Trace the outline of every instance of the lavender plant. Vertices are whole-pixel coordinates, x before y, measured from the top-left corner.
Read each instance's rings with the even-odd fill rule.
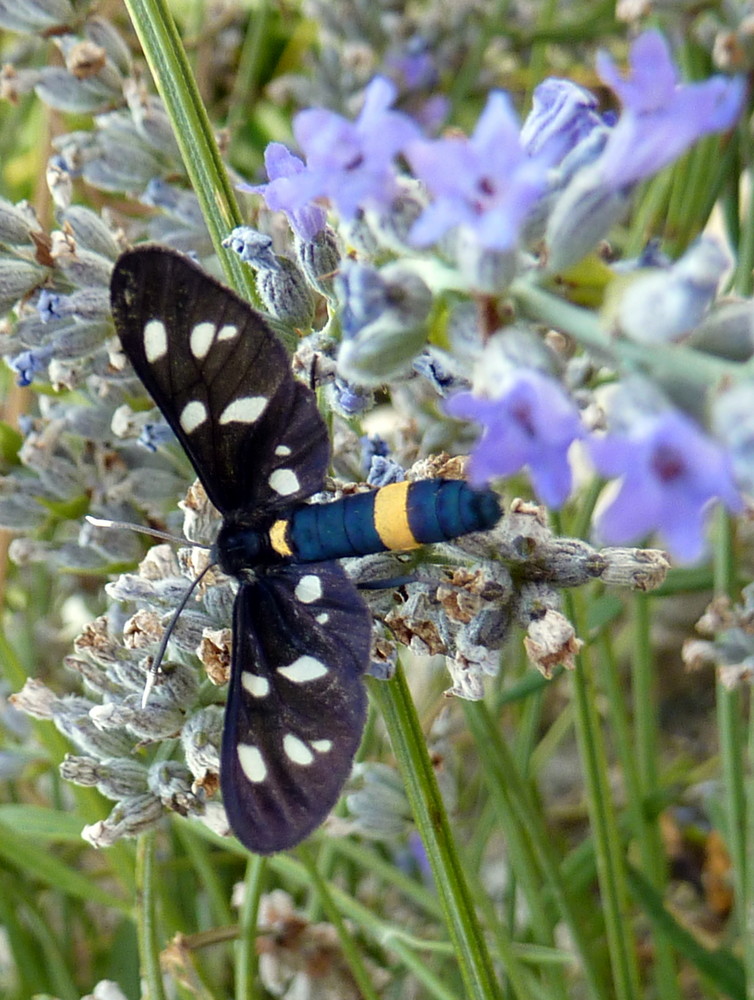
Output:
[[[754,978],[754,946],[745,921],[751,896],[739,688],[750,678],[746,530],[754,435],[750,234],[733,191],[746,163],[746,25],[733,10],[697,16],[693,48],[669,14],[666,34],[638,25],[630,43],[584,56],[591,84],[544,75],[527,103],[500,87],[500,33],[481,5],[302,4],[320,39],[301,72],[269,79],[267,94],[296,106],[287,140],[260,144],[245,142],[236,104],[226,173],[190,84],[176,34],[155,3],[127,4],[160,93],[157,97],[119,27],[85,5],[53,0],[0,3],[0,26],[9,32],[1,92],[8,102],[76,115],[76,129],[56,134],[45,170],[51,213],[0,201],[0,349],[18,386],[32,387],[34,403],[15,426],[3,424],[5,473],[0,480],[0,523],[15,534],[2,642],[6,696],[38,725],[32,752],[28,728],[9,711],[1,720],[6,775],[16,783],[0,808],[0,858],[73,899],[84,898],[92,844],[116,889],[101,889],[95,904],[118,915],[137,882],[138,950],[124,930],[122,947],[143,979],[116,976],[101,954],[121,932],[77,919],[77,936],[98,941],[86,969],[95,996],[167,996],[156,955],[174,932],[197,936],[167,952],[172,977],[193,992],[227,996],[227,973],[212,959],[195,958],[208,941],[220,949],[234,851],[217,791],[222,693],[229,661],[232,583],[212,573],[175,625],[159,681],[145,706],[142,697],[152,655],[206,552],[190,545],[144,547],[136,535],[91,525],[83,516],[154,524],[198,543],[212,543],[218,519],[180,454],[121,353],[108,312],[112,263],[128,245],[146,238],[195,254],[212,270],[249,287],[292,354],[293,371],[318,390],[333,433],[331,499],[361,486],[440,475],[500,486],[507,508],[498,528],[408,558],[389,554],[345,561],[359,583],[400,579],[400,587],[364,590],[375,620],[370,692],[377,712],[342,808],[299,856],[248,862],[239,913],[235,995],[251,997],[254,974],[274,996],[497,996],[506,984],[518,996],[640,996],[644,973],[662,997],[685,997],[675,965],[710,983],[708,995],[741,995]],[[618,670],[619,593],[715,587],[718,598],[702,622],[708,639],[684,645],[686,662],[719,666],[728,687],[717,692],[724,779],[707,811],[726,840],[741,953],[705,950],[672,918],[659,810],[682,799],[661,776],[648,603],[634,599],[631,719]],[[590,834],[579,851],[554,844],[532,790],[528,759],[566,667]],[[23,960],[36,934],[0,903],[0,920],[12,944],[6,991],[78,996],[88,985],[66,957],[38,979]],[[604,691],[627,805],[613,804],[596,686]],[[23,669],[17,623],[40,612],[40,588],[51,605],[25,659],[36,666],[63,660],[67,673]],[[236,11],[218,29],[212,82],[220,86],[245,19]],[[467,95],[451,82],[480,49],[480,29],[489,54]],[[637,960],[638,913],[653,927],[654,962],[646,974]],[[720,64],[687,80],[678,60],[714,51]],[[728,228],[708,226],[713,204],[725,194]],[[187,919],[179,903],[188,893],[202,900]],[[59,639],[78,620],[72,653]],[[243,224],[232,190],[248,195]],[[687,190],[700,196],[677,218]],[[542,743],[563,738],[555,721]],[[502,735],[515,717],[521,736]],[[422,730],[415,700],[431,720]],[[53,46],[60,64],[43,64]]]

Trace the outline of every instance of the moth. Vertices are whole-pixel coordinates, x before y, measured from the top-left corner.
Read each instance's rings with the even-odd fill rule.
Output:
[[[328,432],[312,391],[293,376],[289,356],[262,315],[184,255],[157,245],[142,245],[120,256],[111,279],[111,305],[120,342],[137,375],[179,440],[207,494],[224,519],[210,557],[239,584],[234,604],[231,670],[222,741],[220,783],[226,813],[235,835],[252,853],[267,854],[295,846],[321,824],[338,799],[361,739],[367,709],[363,676],[370,662],[371,617],[358,591],[336,559],[445,540],[493,526],[501,516],[497,496],[490,490],[475,491],[459,480],[440,480],[400,483],[326,503],[305,502],[322,489],[330,458]]]

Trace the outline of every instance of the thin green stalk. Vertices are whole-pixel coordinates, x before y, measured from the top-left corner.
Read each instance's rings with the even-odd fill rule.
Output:
[[[311,853],[306,847],[299,847],[299,856],[307,870],[311,883],[325,914],[337,933],[344,958],[364,1000],[379,1000],[369,973],[362,959],[360,951],[352,935],[346,926],[333,898],[329,887],[320,873]]]
[[[742,699],[739,690],[730,690],[717,682],[717,715],[726,822],[725,839],[732,863],[732,872],[742,951],[742,958],[750,988],[754,991],[754,936],[751,932],[752,908],[754,901],[754,888],[750,884],[748,860],[751,854],[754,825],[748,821],[753,810],[751,780],[747,790],[746,771],[747,732],[744,724]],[[721,508],[716,514],[716,544],[714,558],[715,594],[738,598],[733,529],[730,519]]]
[[[626,918],[629,911],[629,898],[622,852],[622,839],[612,803],[606,751],[603,741],[597,704],[597,693],[592,680],[589,648],[584,646],[573,675],[576,715],[576,730],[581,753],[588,805],[596,859],[601,901],[613,974],[613,988],[617,1000],[633,1000],[640,995],[640,979],[636,956],[635,942]],[[575,593],[566,596],[568,617],[581,632],[578,623],[584,620],[584,615],[576,612],[583,599]]]
[[[453,943],[435,941],[418,943],[393,925],[379,918],[368,908],[337,887],[331,885],[330,894],[340,912],[353,921],[374,944],[397,955],[427,989],[425,995],[433,1000],[458,1000],[457,993],[449,989],[441,980],[430,965],[419,957],[419,950],[427,950],[432,954],[447,950],[452,955],[455,951]],[[281,880],[304,889],[309,889],[309,877],[304,865],[289,855],[280,853],[269,860],[270,867]],[[438,965],[435,959],[432,966]]]
[[[137,842],[136,861],[136,909],[137,933],[140,961],[140,974],[144,984],[144,1000],[166,1000],[160,963],[160,951],[158,937],[156,911],[156,889],[154,856],[155,834],[151,832],[139,837]]]
[[[608,695],[610,720],[626,792],[626,808],[633,835],[637,841],[645,874],[660,896],[663,892],[667,876],[664,849],[656,816],[650,815],[643,805],[658,793],[656,766],[656,696],[653,683],[654,673],[651,653],[649,603],[642,595],[633,600],[635,609],[633,668],[633,706],[634,728],[630,727],[625,694],[609,630],[603,629],[600,636],[600,665],[602,684]],[[657,995],[669,1000],[681,997],[672,947],[666,936],[657,935],[655,939],[653,969]]]
[[[257,4],[255,12],[249,19],[240,54],[237,72],[234,77],[233,88],[229,102],[227,124],[231,144],[230,148],[229,161],[234,162],[232,157],[233,143],[238,135],[239,129],[248,115],[247,101],[256,94],[261,84],[260,77],[260,58],[264,39],[270,17],[270,5],[266,0]]]
[[[252,1000],[263,995],[256,986],[257,981],[258,959],[256,946],[258,934],[258,913],[267,871],[267,859],[253,854],[247,864],[243,900],[239,916],[239,938],[235,951],[235,992],[237,997],[246,1000]]]
[[[158,90],[170,118],[188,175],[199,202],[213,243],[230,282],[237,291],[252,301],[257,298],[250,270],[242,263],[237,255],[223,250],[222,241],[233,227],[241,224],[242,220],[231,184],[221,158],[214,135],[178,32],[165,0],[124,0]]]
[[[710,385],[726,379],[736,380],[751,376],[754,369],[754,361],[743,363],[730,362],[681,345],[641,344],[614,337],[594,312],[572,304],[525,279],[515,279],[510,289],[522,312],[530,318],[544,322],[570,335],[584,347],[592,351],[615,367],[624,367],[648,371],[654,378],[676,376],[680,370],[691,385],[697,385],[706,392]]]
[[[403,671],[400,666],[391,682],[369,681],[369,692],[380,711],[388,731],[414,817],[431,867],[464,983],[466,1000],[493,1000],[501,995],[483,932],[477,917],[473,900],[451,832],[448,820],[416,712]],[[515,967],[506,971],[515,975]]]
[[[512,755],[486,705],[482,702],[464,702],[463,706],[467,724],[477,745],[487,749],[480,760],[492,799],[497,808],[502,826],[509,838],[515,836],[514,822],[525,832],[534,850],[543,874],[543,883],[557,905],[560,917],[567,928],[573,942],[574,951],[578,956],[588,995],[595,999],[605,995],[596,971],[593,945],[585,932],[583,917],[576,909],[566,888],[550,835],[534,802],[530,790],[522,779]]]
[[[211,908],[212,918],[216,924],[222,926],[232,923],[234,916],[228,901],[226,888],[218,873],[215,858],[204,840],[194,834],[194,830],[187,824],[175,824],[174,832],[189,862],[192,875],[192,884],[196,880],[202,887]]]
[[[754,264],[754,201],[744,196],[745,209],[740,220],[740,237],[737,249],[734,288],[742,296],[752,295]],[[739,192],[737,182],[739,177],[745,176],[754,158],[754,148],[748,116],[743,116],[737,133],[739,156],[738,171],[732,175],[731,186],[735,185],[736,191],[735,204],[740,207],[738,196]]]

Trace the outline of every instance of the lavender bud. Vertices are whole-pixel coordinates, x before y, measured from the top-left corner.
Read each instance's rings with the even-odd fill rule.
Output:
[[[312,287],[317,291],[331,299],[334,297],[334,277],[340,266],[341,254],[337,235],[331,227],[327,226],[316,234],[312,240],[303,241],[297,237],[294,242],[295,253],[304,275]]]
[[[348,306],[351,317],[351,328],[355,331],[341,343],[338,358],[339,371],[344,378],[363,385],[378,385],[404,372],[426,342],[426,323],[432,303],[432,293],[423,280],[405,265],[396,262],[375,273],[375,283],[368,292],[369,302],[362,297],[366,289],[362,286],[357,290],[352,282]],[[359,319],[374,316],[374,320],[359,327]]]
[[[346,803],[351,814],[353,827],[363,836],[379,840],[393,840],[405,835],[413,825],[410,808],[399,776],[393,768],[380,763],[359,763],[354,766],[349,786],[357,789],[346,794]]]
[[[14,32],[31,34],[71,24],[75,21],[75,13],[69,0],[19,0],[1,0],[0,5],[0,26]]]
[[[91,114],[105,109],[107,105],[113,103],[120,95],[119,80],[116,86],[117,77],[103,80],[96,76],[81,80],[65,69],[56,67],[44,67],[40,72],[40,79],[35,88],[36,95],[47,105],[61,111],[77,114]]]
[[[9,63],[0,68],[0,99],[5,100],[12,104],[18,104],[22,97],[31,93],[41,77],[39,69],[18,69]],[[2,18],[3,9],[8,5],[3,3],[0,7],[0,18]]]
[[[28,260],[17,257],[0,256],[0,313],[6,313],[21,299],[29,294],[33,289],[44,281],[49,272],[44,268]]]
[[[645,592],[654,589],[663,583],[670,568],[670,562],[666,552],[656,549],[648,549],[605,547],[600,553],[606,565],[600,575],[602,582],[609,586],[617,586]]]
[[[30,232],[41,232],[41,228],[33,208],[27,202],[21,202],[15,206],[5,199],[0,199],[0,242],[10,245],[17,245],[30,244]]]
[[[59,213],[58,218],[59,223],[70,228],[77,244],[101,257],[114,261],[123,251],[114,234],[101,217],[91,210],[81,205],[71,205]]]
[[[750,360],[754,352],[754,304],[751,299],[723,301],[713,306],[712,310],[691,333],[688,339],[688,344],[704,352],[730,361],[743,362]]]
[[[105,18],[95,16],[88,17],[84,25],[84,32],[89,39],[104,49],[107,55],[123,76],[128,76],[131,71],[131,56],[130,51],[119,31]]]
[[[336,378],[326,386],[326,398],[329,406],[338,414],[348,419],[361,414],[372,408],[374,404],[374,395],[373,391],[362,386],[352,384],[341,378]]]
[[[165,807],[184,815],[194,811],[196,807],[196,796],[192,790],[191,776],[186,766],[177,761],[158,761],[151,765],[148,771],[148,783],[149,789],[160,801]]]
[[[223,240],[222,245],[236,253],[240,259],[255,269],[275,271],[279,268],[279,260],[272,247],[272,238],[248,226],[240,226],[233,229],[229,235]]]
[[[123,90],[134,124],[140,135],[159,155],[176,164],[181,162],[180,149],[178,145],[169,119],[162,102],[158,97],[149,94],[141,83],[129,78],[124,81]],[[150,177],[159,176],[162,171],[158,168],[150,173]]]
[[[52,233],[52,246],[51,253],[56,264],[72,283],[80,288],[93,287],[104,289],[109,287],[112,262],[99,254],[77,246],[71,238],[57,231]]]
[[[315,310],[315,299],[302,272],[294,262],[284,257],[277,257],[279,267],[275,270],[258,270],[256,277],[257,289],[264,305],[271,315],[293,329],[307,331],[311,329],[313,323]]]
[[[41,682],[33,679],[27,679],[21,691],[10,696],[9,701],[14,708],[34,718],[49,721],[53,718],[53,710],[58,699],[51,690]]]
[[[548,679],[552,676],[553,670],[560,665],[568,669],[574,669],[577,655],[584,642],[577,637],[573,626],[563,614],[557,610],[548,607],[543,614],[538,606],[530,618],[523,646],[531,663]]]
[[[193,191],[185,190],[169,184],[160,178],[152,178],[140,199],[142,203],[159,208],[170,217],[182,223],[192,229],[199,229],[204,228],[204,222],[198,199]]]
[[[712,238],[701,238],[670,268],[638,276],[630,283],[621,296],[616,311],[616,318],[620,329],[626,336],[639,343],[666,343],[679,340],[698,324],[714,297],[718,283],[730,261]]]
[[[180,739],[187,765],[198,782],[203,781],[208,774],[218,774],[220,765],[220,752],[223,724],[223,709],[219,706],[211,705],[190,715],[182,729]]]
[[[107,798],[117,801],[125,797],[145,793],[148,789],[146,767],[138,761],[126,757],[107,760],[100,760],[90,757],[67,754],[59,768],[61,777],[75,784],[86,787],[96,787]]]
[[[483,677],[491,675],[496,675],[499,669],[500,653],[498,649],[494,649],[464,641],[460,637],[454,656],[447,659],[446,663],[453,682],[452,686],[444,691],[445,697],[457,697],[465,700],[474,701],[482,700],[484,696]]]
[[[164,809],[159,799],[149,793],[125,798],[115,806],[106,820],[84,827],[81,836],[95,847],[110,846],[122,837],[134,837],[151,829],[161,820],[164,814]]]
[[[745,379],[731,386],[714,400],[712,420],[713,428],[717,436],[723,441],[732,461],[735,478],[738,486],[749,495],[754,495],[754,411],[752,404],[754,389],[754,379]]]
[[[467,286],[477,292],[489,294],[499,294],[507,288],[516,275],[518,268],[518,253],[513,250],[507,251],[491,250],[480,245],[474,233],[461,226],[453,243],[453,253],[457,267]]]
[[[69,697],[58,700],[53,709],[53,720],[59,731],[68,737],[88,755],[98,758],[127,757],[132,750],[132,741],[121,731],[104,732],[94,722],[89,713],[99,707],[82,698]]]
[[[98,729],[108,732],[125,728],[140,739],[158,740],[170,737],[180,730],[184,720],[183,713],[172,707],[159,704],[155,698],[145,709],[139,708],[142,699],[138,696],[129,696],[119,704],[105,704],[93,706],[90,711],[91,719]]]
[[[590,167],[577,174],[557,200],[546,225],[545,240],[547,248],[546,266],[548,273],[558,273],[577,263],[590,252],[627,210],[630,199],[631,190],[614,190],[605,186],[598,171]]]

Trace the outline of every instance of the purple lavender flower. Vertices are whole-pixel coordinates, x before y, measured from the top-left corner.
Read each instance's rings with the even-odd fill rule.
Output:
[[[405,154],[416,176],[426,184],[434,199],[412,227],[410,238],[415,245],[425,246],[434,242],[450,229],[463,225],[473,233],[480,246],[491,250],[506,251],[515,247],[521,227],[532,207],[545,191],[547,165],[542,160],[530,158],[521,147],[518,121],[507,94],[498,91],[492,93],[471,137],[454,137],[435,140],[417,140],[406,147]]]
[[[498,388],[502,390],[493,398],[478,397],[469,392],[462,392],[450,398],[445,405],[446,412],[453,417],[471,420],[483,425],[484,433],[470,456],[469,482],[480,486],[496,476],[509,476],[528,466],[538,498],[551,507],[560,507],[571,491],[572,477],[567,453],[572,442],[583,434],[577,409],[555,380],[536,369],[511,369]]]
[[[561,163],[565,156],[596,127],[603,125],[603,119],[598,110],[598,100],[594,95],[569,80],[549,77],[536,87],[533,94],[532,108],[521,129],[520,139],[522,146],[530,156],[538,156],[553,165]]]
[[[242,184],[238,185],[239,190],[262,194],[270,210],[285,212],[292,230],[304,242],[311,241],[325,228],[326,214],[323,208],[312,203],[304,204],[298,208],[288,208],[289,204],[296,193],[296,185],[295,178],[306,171],[306,166],[300,158],[292,153],[282,143],[272,142],[266,148],[264,156],[269,183],[265,185],[256,185]]]
[[[157,452],[160,447],[175,441],[175,436],[171,428],[164,422],[146,423],[142,429],[138,439],[138,443],[149,451],[153,453]]]
[[[596,529],[601,539],[611,544],[635,543],[654,531],[658,531],[672,554],[682,561],[695,561],[702,555],[704,547],[704,513],[710,502],[717,497],[732,513],[741,512],[743,505],[734,483],[728,454],[715,442],[701,431],[693,421],[679,411],[666,410],[635,421],[627,430],[591,439],[588,446],[592,460],[599,473],[608,478],[622,477],[617,495],[597,518]]]
[[[708,133],[727,129],[733,126],[741,110],[746,83],[742,77],[730,78],[715,76],[703,82],[680,84],[668,45],[658,31],[645,31],[632,45],[629,59],[632,72],[625,78],[621,77],[612,59],[605,52],[598,54],[597,67],[601,79],[616,92],[623,106],[621,115],[598,162],[601,177],[613,190],[624,187],[656,173],[679,156],[697,140]]]
[[[326,109],[307,109],[296,115],[293,124],[294,136],[307,158],[303,171],[276,151],[276,171],[281,166],[290,173],[254,189],[265,196],[269,208],[283,211],[290,217],[320,198],[328,198],[336,205],[342,220],[351,221],[364,206],[388,206],[396,190],[393,160],[419,133],[418,126],[405,114],[390,109],[397,93],[396,86],[384,77],[375,77],[366,89],[364,106],[354,122]]]
[[[17,384],[22,387],[29,386],[32,382],[35,374],[46,369],[48,363],[54,352],[52,345],[48,345],[24,351],[9,360],[9,365],[17,374]]]
[[[44,324],[51,320],[61,318],[60,308],[61,296],[57,293],[52,292],[48,289],[42,289],[38,298],[36,307],[40,318]]]

